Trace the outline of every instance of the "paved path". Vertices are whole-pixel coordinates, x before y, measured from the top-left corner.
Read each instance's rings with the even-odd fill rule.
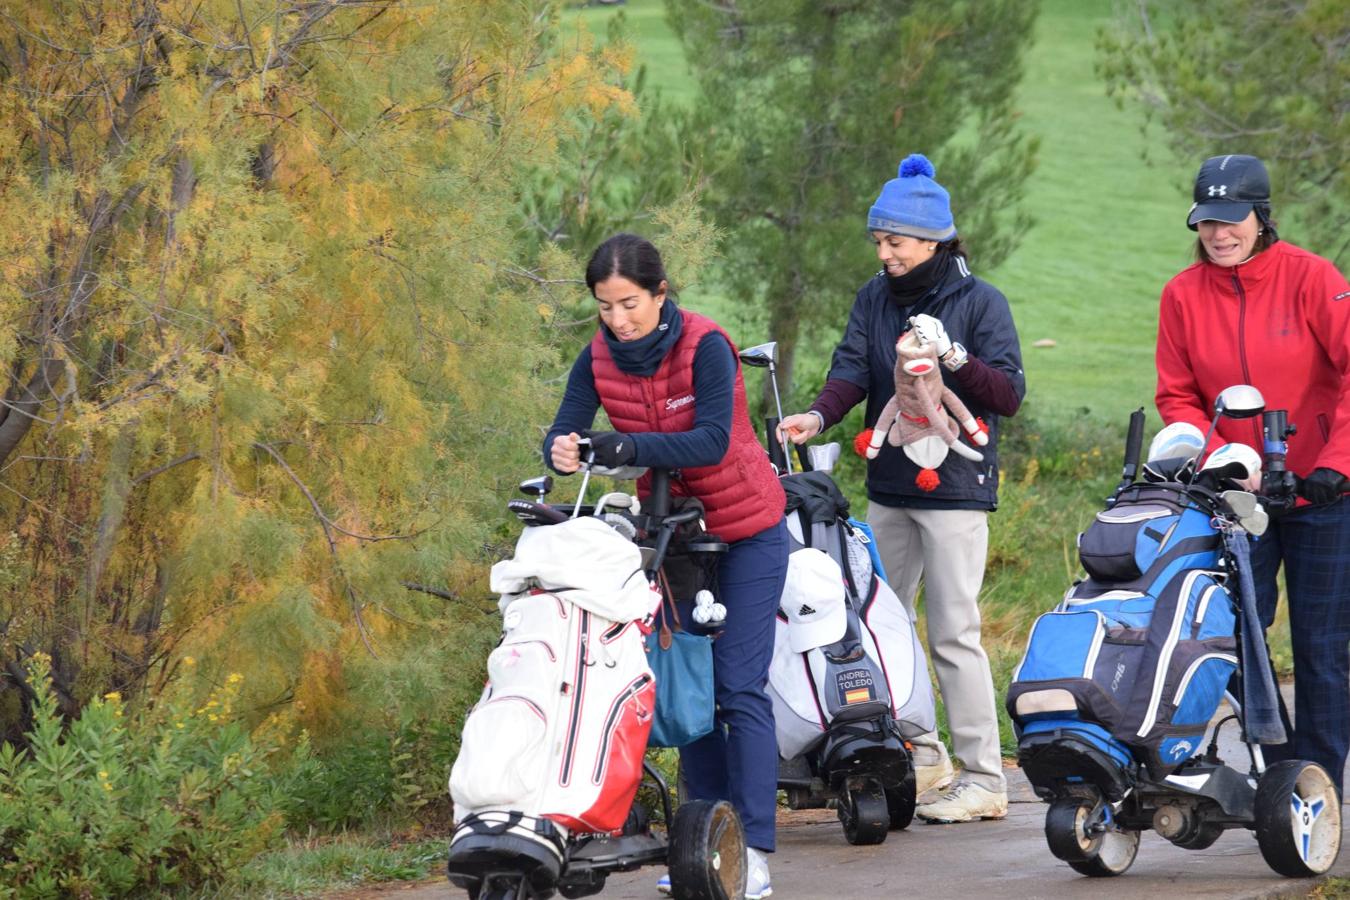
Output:
[[[1265,865],[1251,831],[1230,829],[1206,851],[1182,851],[1150,831],[1143,834],[1137,860],[1125,875],[1115,879],[1091,879],[1080,876],[1050,854],[1042,834],[1046,805],[1036,798],[1019,769],[1009,769],[1010,811],[1006,820],[941,826],[916,823],[904,831],[891,833],[884,844],[865,848],[848,845],[831,811],[814,811],[786,814],[778,829],[778,851],[771,858],[775,900],[858,900],[899,896],[922,898],[1099,898],[1108,894],[1112,900],[1158,900],[1162,898],[1259,898],[1306,894],[1316,882],[1281,878]],[[659,900],[653,884],[660,871],[653,867],[611,876],[601,897],[616,900]],[[369,897],[396,900],[442,900],[465,897],[463,892],[440,880],[432,883],[341,894],[343,898]],[[1236,728],[1225,726],[1222,754],[1229,761],[1245,760],[1245,752],[1235,744]],[[1350,838],[1331,874],[1350,877]]]

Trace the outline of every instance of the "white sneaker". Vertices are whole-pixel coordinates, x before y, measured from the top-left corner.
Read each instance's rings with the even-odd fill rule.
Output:
[[[1006,791],[994,792],[969,782],[959,782],[949,791],[934,801],[920,805],[915,810],[915,815],[931,823],[957,823],[968,822],[978,819],[1001,819],[1007,816],[1008,799]]]
[[[915,766],[916,788],[916,798],[932,790],[941,790],[946,788],[952,783],[955,773],[950,758],[944,755],[940,763],[929,765],[919,765]]]
[[[772,890],[767,862],[764,853],[753,848],[747,848],[747,877],[746,900],[762,900],[771,896]],[[668,871],[657,880],[657,891],[664,895],[669,895],[672,891],[670,877]]]
[[[773,892],[771,885],[769,870],[765,854],[754,848],[747,848],[747,869],[746,900],[762,900],[771,896]]]

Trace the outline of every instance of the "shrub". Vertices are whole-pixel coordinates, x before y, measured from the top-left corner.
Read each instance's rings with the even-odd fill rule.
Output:
[[[234,674],[197,709],[184,696],[162,698],[158,706],[128,716],[120,697],[112,693],[87,705],[78,719],[64,726],[51,688],[47,660],[39,655],[29,666],[33,721],[25,749],[0,744],[0,897],[112,896],[140,895],[222,881],[227,873],[273,843],[281,833],[287,773],[272,763],[280,746],[255,740],[236,719],[231,708],[243,677]],[[304,744],[286,757],[288,762],[306,757]]]

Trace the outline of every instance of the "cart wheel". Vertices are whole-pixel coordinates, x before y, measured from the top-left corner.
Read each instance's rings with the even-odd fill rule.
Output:
[[[1341,808],[1335,787],[1325,770],[1318,764],[1297,760],[1285,760],[1272,765],[1260,778],[1254,804],[1256,834],[1262,856],[1270,867],[1278,873],[1290,877],[1305,877],[1323,874],[1331,868],[1339,854],[1341,834]]]
[[[481,883],[480,879],[472,878],[455,873],[449,876],[450,883],[456,887],[463,889],[468,895],[471,900],[476,900]]]
[[[647,833],[650,827],[650,812],[635,798],[629,812],[622,826],[620,833],[625,836]]]
[[[591,880],[580,883],[571,883],[563,882],[558,885],[558,893],[563,897],[572,900],[597,894],[605,888],[605,874],[597,872],[592,874]]]
[[[838,809],[838,815],[842,823],[845,836],[848,842],[855,845],[874,845],[885,841],[890,824],[887,796],[879,784],[873,780],[856,789],[845,787],[841,792]]]
[[[530,888],[526,879],[519,876],[490,876],[480,883],[476,891],[472,888],[469,889],[470,900],[530,900],[536,896]]]
[[[1119,830],[1112,822],[1103,823],[1102,819],[1109,814],[1109,807],[1102,807],[1080,798],[1062,798],[1052,803],[1046,815],[1045,830],[1047,842],[1053,854],[1066,862],[1078,873],[1092,877],[1108,877],[1123,874],[1134,862],[1140,839],[1140,832]]]
[[[677,900],[736,900],[744,895],[746,880],[746,847],[743,827],[734,809],[725,801],[694,800],[683,804],[677,809],[671,826],[667,861],[673,897]]]
[[[889,830],[895,831],[907,828],[912,822],[917,804],[916,797],[916,781],[915,774],[912,769],[896,788],[886,790],[885,794],[889,816]]]

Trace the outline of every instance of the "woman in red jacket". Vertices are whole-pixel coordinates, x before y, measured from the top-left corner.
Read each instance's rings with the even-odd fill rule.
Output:
[[[789,543],[784,518],[785,494],[752,427],[737,353],[728,335],[710,318],[676,307],[657,248],[637,235],[616,234],[593,253],[585,278],[599,306],[600,329],[572,367],[562,403],[544,445],[545,457],[558,473],[574,473],[580,466],[578,438],[590,428],[598,408],[603,407],[615,431],[589,433],[597,462],[608,467],[629,465],[678,469],[671,492],[696,497],[703,503],[707,529],[731,545],[718,571],[718,583],[727,614],[725,628],[714,644],[714,677],[718,727],[709,735],[681,748],[681,766],[691,798],[730,800],[742,819],[749,849],[746,898],[767,898],[771,891],[765,854],[774,851],[777,765],[777,752],[772,703],[765,690],[773,648],[776,613],[785,580]],[[669,880],[663,877],[657,887],[669,891]]]
[[[1188,226],[1198,232],[1197,262],[1174,277],[1162,292],[1156,357],[1158,376],[1156,404],[1163,423],[1188,422],[1206,430],[1218,392],[1234,383],[1250,383],[1262,392],[1268,409],[1286,409],[1298,432],[1290,439],[1287,465],[1300,479],[1300,493],[1308,501],[1278,519],[1252,548],[1258,607],[1266,627],[1272,623],[1279,595],[1275,575],[1283,562],[1288,593],[1295,680],[1295,730],[1292,741],[1267,757],[1305,759],[1322,764],[1340,789],[1350,740],[1350,502],[1344,498],[1350,466],[1350,285],[1330,261],[1278,239],[1271,213],[1268,175],[1262,162],[1253,156],[1227,155],[1207,159],[1197,175]],[[1263,449],[1260,419],[1220,420],[1215,443],[1240,442]]]

